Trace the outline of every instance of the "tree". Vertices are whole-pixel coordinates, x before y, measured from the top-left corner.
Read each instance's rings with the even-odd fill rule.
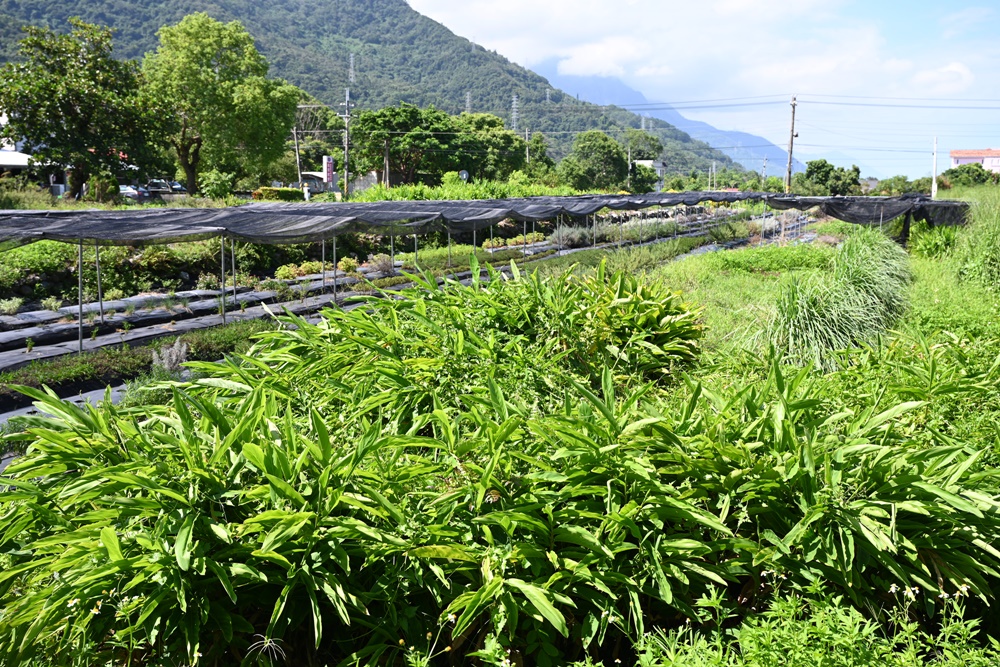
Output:
[[[996,175],[984,169],[981,163],[970,163],[951,168],[942,173],[942,177],[948,181],[952,186],[972,186],[985,184],[991,182],[995,182]]]
[[[506,129],[503,120],[495,115],[484,113],[462,114],[456,118],[456,129],[461,133],[457,138],[464,146],[463,165],[475,178],[482,180],[505,180],[515,171],[523,170],[525,164],[527,143],[520,135]]]
[[[462,156],[466,147],[460,137],[460,133],[452,117],[432,106],[424,109],[403,102],[399,106],[362,112],[352,127],[352,142],[355,148],[354,156],[360,168],[382,170],[387,149],[388,151],[390,173],[397,176],[404,183],[413,183],[420,179],[436,181],[446,172],[461,170]]]
[[[245,173],[260,169],[281,156],[294,120],[299,91],[279,80],[267,79],[268,64],[257,50],[252,37],[238,21],[224,24],[202,12],[186,16],[178,25],[162,27],[159,32],[160,44],[156,51],[145,56],[144,67],[150,90],[168,109],[177,129],[169,137],[186,177],[189,192],[197,192],[199,170],[205,165],[228,170],[237,168]]]
[[[130,167],[145,168],[155,157],[160,124],[156,108],[140,91],[141,76],[136,63],[112,58],[112,33],[110,29],[70,19],[71,34],[59,34],[43,28],[26,27],[27,37],[20,42],[19,62],[7,64],[0,72],[0,111],[9,119],[2,135],[15,141],[24,141],[25,151],[32,153],[35,164],[53,163],[71,168],[70,195],[76,197],[92,175],[104,172],[120,174]]]
[[[578,190],[598,189],[603,190],[618,190],[628,176],[628,167],[626,157],[621,146],[605,133],[600,131],[588,131],[579,134],[574,142],[572,152],[559,164],[559,175],[564,182]]]
[[[641,164],[635,164],[633,167],[630,190],[634,193],[645,193],[654,191],[659,179],[658,175],[655,169]]]
[[[838,195],[861,195],[860,174],[860,168],[855,165],[850,169],[839,168],[822,159],[808,162],[806,172],[796,174],[793,178],[793,191],[797,194],[817,196]]]
[[[630,128],[625,133],[623,144],[626,151],[630,151],[631,160],[654,160],[660,157],[663,150],[663,144],[658,138],[644,131]]]

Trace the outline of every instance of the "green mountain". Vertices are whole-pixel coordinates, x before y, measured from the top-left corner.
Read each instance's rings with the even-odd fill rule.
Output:
[[[578,100],[552,87],[546,79],[449,31],[442,25],[412,10],[404,0],[273,0],[259,3],[242,0],[176,0],[152,3],[138,0],[0,0],[0,61],[13,57],[20,26],[31,23],[65,31],[70,16],[116,28],[116,50],[122,57],[139,58],[157,45],[156,32],[162,25],[176,23],[188,14],[201,10],[222,21],[239,20],[247,27],[272,65],[272,71],[330,105],[342,104],[348,87],[357,109],[376,108],[404,101],[423,106],[432,104],[453,114],[466,110],[467,95],[473,111],[500,115],[511,127],[513,97],[518,96],[519,130],[544,131],[557,158],[567,151],[577,131],[601,128],[614,136],[628,127],[640,128],[641,117],[620,109],[600,107]],[[663,121],[653,120],[652,130],[665,144],[665,159],[671,171],[707,170],[713,160],[723,167],[735,167],[730,158]],[[355,83],[349,83],[350,55],[354,54]]]

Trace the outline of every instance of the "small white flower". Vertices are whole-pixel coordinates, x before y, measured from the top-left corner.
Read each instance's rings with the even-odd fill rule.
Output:
[[[948,593],[944,592],[943,592],[937,597],[940,599],[947,599],[950,597]]]
[[[896,594],[899,590],[899,588],[894,582],[890,587],[889,592],[892,594]]]
[[[67,606],[72,609],[73,608],[78,605],[80,601],[77,597],[68,601]]]

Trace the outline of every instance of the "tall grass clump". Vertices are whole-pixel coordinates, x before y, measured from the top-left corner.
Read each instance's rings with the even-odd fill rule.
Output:
[[[792,362],[811,363],[826,369],[833,369],[836,351],[874,342],[897,322],[906,309],[907,291],[911,276],[908,258],[905,251],[878,230],[863,230],[851,236],[836,252],[831,274],[813,276],[799,283],[789,284],[779,297],[774,318],[768,329],[767,336],[771,345]]]
[[[970,224],[959,237],[955,253],[959,274],[962,279],[977,283],[993,291],[1000,290],[1000,192],[991,190],[982,194],[977,201],[972,204]]]

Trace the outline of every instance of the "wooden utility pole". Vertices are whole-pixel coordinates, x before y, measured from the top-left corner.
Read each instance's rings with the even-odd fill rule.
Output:
[[[794,141],[797,136],[795,129],[795,117],[797,104],[796,97],[793,95],[791,102],[792,113],[791,116],[791,127],[788,154],[788,159],[785,184],[785,193],[789,194],[791,190],[793,165],[793,159]]]
[[[345,108],[344,112],[341,116],[345,122],[344,139],[344,169],[343,200],[346,201],[349,199],[349,149],[350,143],[349,126],[351,115],[350,89],[345,89],[346,96],[345,103],[341,103]]]

